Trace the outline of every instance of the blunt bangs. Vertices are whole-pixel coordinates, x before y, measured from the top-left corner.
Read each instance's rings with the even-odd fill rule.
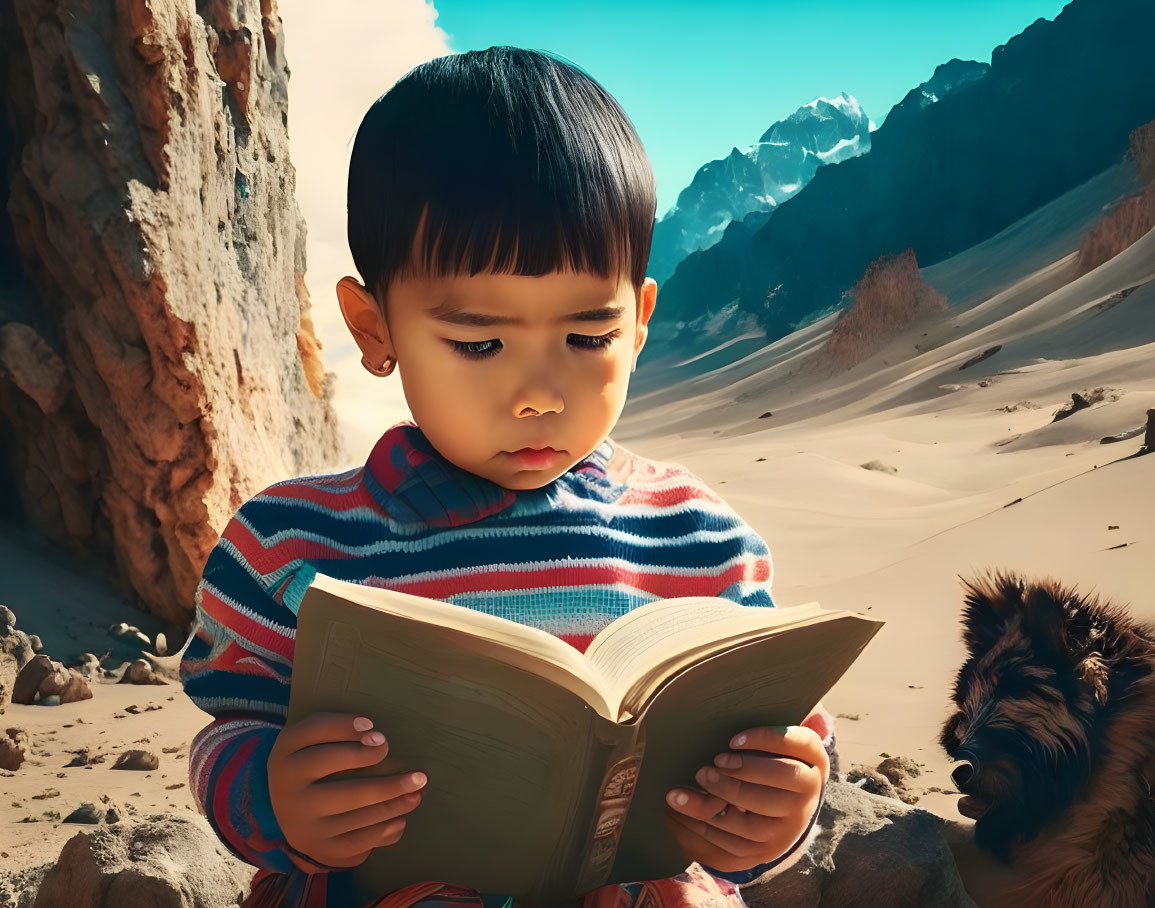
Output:
[[[372,105],[357,131],[351,156],[348,187],[348,238],[352,256],[365,284],[383,305],[392,279],[421,273],[438,277],[486,272],[535,276],[568,269],[610,278],[627,273],[637,292],[645,278],[656,213],[656,186],[651,165],[631,121],[613,97],[579,67],[545,52],[498,46],[439,58],[415,67]]]

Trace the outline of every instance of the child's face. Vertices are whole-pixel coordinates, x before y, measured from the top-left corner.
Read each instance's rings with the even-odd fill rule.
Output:
[[[623,410],[632,365],[642,347],[656,300],[656,281],[647,279],[636,296],[628,278],[604,279],[589,273],[557,272],[535,277],[489,273],[443,278],[420,277],[394,281],[388,292],[384,319],[372,295],[357,281],[347,276],[338,285],[338,296],[347,324],[370,364],[380,365],[387,355],[396,357],[406,399],[417,425],[443,456],[460,467],[509,489],[534,489],[551,482],[588,455],[608,436]],[[558,452],[543,463],[530,462],[512,453],[527,447],[551,447]],[[603,318],[573,320],[574,313],[605,309]],[[476,323],[484,319],[514,319],[520,323],[468,324],[467,315]],[[470,349],[484,355],[470,357]]]

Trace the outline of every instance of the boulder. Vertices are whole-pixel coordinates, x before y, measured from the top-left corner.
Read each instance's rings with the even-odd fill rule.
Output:
[[[7,631],[0,633],[0,714],[5,712],[7,705],[11,702],[16,678],[20,671],[35,655],[28,635],[15,628],[11,611],[0,605],[0,625],[7,626]]]
[[[78,832],[64,846],[57,860],[45,871],[32,905],[37,908],[223,908],[240,904],[247,893],[253,870],[226,850],[203,817],[192,815],[151,815],[138,820],[123,818],[113,826],[101,825]]]
[[[92,692],[88,680],[78,672],[52,660],[46,654],[38,654],[23,667],[16,677],[12,692],[12,702],[23,704],[32,704],[38,693],[42,704],[62,704],[92,698]]]
[[[824,802],[812,840],[803,855],[781,871],[771,871],[740,889],[750,908],[790,905],[794,908],[822,908],[851,905],[861,908],[891,908],[908,905],[923,908],[951,908],[976,905],[965,889],[952,854],[947,820],[894,799],[871,794],[854,784],[832,777],[826,786]]]

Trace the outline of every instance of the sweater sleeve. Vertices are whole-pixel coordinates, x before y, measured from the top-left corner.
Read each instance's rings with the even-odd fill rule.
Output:
[[[195,801],[222,842],[241,859],[257,867],[284,872],[296,866],[315,872],[330,869],[311,860],[287,844],[274,813],[268,788],[267,759],[287,716],[296,623],[296,613],[285,604],[285,591],[298,585],[294,562],[264,574],[266,549],[243,515],[244,507],[229,523],[208,559],[195,593],[196,613],[194,631],[180,661],[180,677],[187,696],[214,719],[194,736],[189,752],[189,784]]]

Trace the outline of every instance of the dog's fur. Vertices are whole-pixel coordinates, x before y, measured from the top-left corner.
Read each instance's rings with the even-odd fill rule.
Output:
[[[1015,888],[1009,894],[1017,905],[1136,906],[1155,904],[1155,627],[1133,620],[1121,606],[1080,595],[1050,579],[1032,584],[1002,571],[963,583],[966,588],[963,636],[969,655],[956,677],[953,698],[956,709],[942,728],[940,743],[952,758],[971,762],[974,776],[958,780],[960,793],[975,797],[985,809],[974,826],[975,842],[1014,870]]]

